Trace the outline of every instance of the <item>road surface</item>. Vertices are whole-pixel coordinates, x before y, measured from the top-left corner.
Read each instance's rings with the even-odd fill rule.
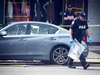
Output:
[[[66,66],[38,66],[24,67],[15,67],[17,66],[12,67],[8,66],[9,67],[5,66],[2,66],[4,67],[0,67],[0,75],[100,75],[100,67],[96,66],[93,67],[93,66],[90,67],[86,70],[83,69],[82,66],[77,66],[77,68],[75,69],[70,69]]]

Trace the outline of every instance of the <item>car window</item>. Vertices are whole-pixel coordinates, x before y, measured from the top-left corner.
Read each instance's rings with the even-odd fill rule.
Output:
[[[38,34],[48,34],[48,25],[40,24],[36,24],[32,23],[31,26],[31,35]]]
[[[6,28],[7,34],[8,35],[25,35],[27,26],[27,24],[18,24],[14,25],[10,27],[7,29]]]
[[[49,29],[49,34],[54,34],[59,30],[57,28],[50,26]]]

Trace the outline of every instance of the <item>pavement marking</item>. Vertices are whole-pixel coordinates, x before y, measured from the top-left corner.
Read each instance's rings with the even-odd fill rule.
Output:
[[[1,66],[20,66],[18,67],[22,66],[24,67],[37,66],[69,66],[67,65],[0,65]],[[90,66],[100,66],[100,64],[90,64]],[[80,65],[73,65],[76,66],[82,66]]]

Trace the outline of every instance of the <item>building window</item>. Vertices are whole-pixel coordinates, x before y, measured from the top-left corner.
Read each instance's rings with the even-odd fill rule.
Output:
[[[54,0],[5,0],[5,23],[11,22],[24,21],[29,21],[29,17],[31,21],[35,21],[46,22],[54,23],[55,19],[55,15],[54,4]]]
[[[5,23],[12,22],[22,21],[26,21],[29,20],[30,14],[30,0],[5,0]]]

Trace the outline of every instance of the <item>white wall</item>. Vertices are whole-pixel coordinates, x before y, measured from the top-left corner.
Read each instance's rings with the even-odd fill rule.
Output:
[[[88,20],[91,22],[88,22],[88,25],[100,25],[100,0],[89,0],[88,5]],[[98,27],[89,27],[90,36],[91,36],[93,42],[100,42],[100,26]]]

